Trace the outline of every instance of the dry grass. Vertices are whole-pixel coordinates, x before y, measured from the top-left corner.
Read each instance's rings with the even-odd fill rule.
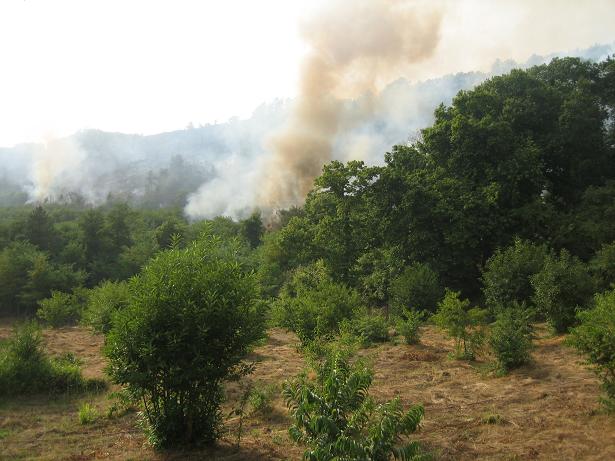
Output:
[[[375,369],[375,383],[371,392],[379,399],[388,399],[399,395],[404,403],[424,403],[426,413],[423,428],[416,436],[438,459],[451,460],[489,459],[505,460],[520,459],[598,460],[615,459],[615,417],[598,412],[599,381],[581,364],[581,358],[562,344],[563,339],[550,337],[544,329],[540,330],[532,364],[503,377],[492,377],[486,370],[487,361],[470,363],[448,359],[452,344],[431,326],[423,332],[422,344],[414,346],[390,343],[364,350],[360,353],[372,358]],[[91,402],[102,416],[111,404],[105,394],[50,399],[44,397],[28,398],[2,403],[0,407],[0,459],[79,460],[101,459],[122,460],[157,460],[214,459],[226,460],[301,459],[302,449],[292,445],[287,435],[288,421],[283,403],[279,397],[273,401],[273,410],[265,416],[246,416],[240,449],[235,446],[238,417],[227,420],[227,433],[217,448],[205,451],[158,453],[148,447],[132,413],[113,419],[102,417],[92,425],[80,426],[77,415],[80,403]],[[277,329],[271,331],[268,342],[256,350],[252,357],[258,363],[251,379],[260,384],[280,383],[299,372],[305,364],[295,348],[296,337]],[[100,354],[102,338],[81,327],[45,331],[45,340],[50,353],[72,352],[83,361],[85,374],[91,377],[103,377],[104,361]],[[235,405],[242,392],[236,384],[227,388],[228,399],[225,414]],[[0,337],[9,335],[8,325],[0,328]]]

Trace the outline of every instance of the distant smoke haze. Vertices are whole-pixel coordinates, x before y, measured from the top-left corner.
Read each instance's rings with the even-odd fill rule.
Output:
[[[268,145],[272,154],[265,166],[259,190],[259,204],[267,209],[282,208],[301,203],[324,164],[332,159],[334,141],[340,131],[372,116],[374,112],[374,101],[382,83],[396,75],[396,68],[401,64],[416,63],[430,56],[437,46],[442,13],[439,9],[407,1],[377,0],[359,0],[352,2],[338,0],[329,3],[327,7],[303,26],[303,35],[310,48],[302,66],[299,94],[295,102],[290,118],[282,131],[272,136]],[[344,111],[342,98],[351,99],[364,96],[351,113]]]
[[[614,53],[615,6],[612,1],[594,0],[584,3],[545,1],[431,0],[334,0],[305,20],[300,29],[308,50],[301,67],[297,98],[263,104],[249,118],[148,136],[85,130],[61,139],[50,139],[44,144],[26,144],[0,149],[0,203],[18,203],[26,192],[28,201],[63,200],[74,192],[87,203],[99,204],[111,197],[149,206],[185,205],[185,212],[192,220],[223,215],[241,219],[257,208],[268,214],[277,208],[301,204],[323,165],[331,160],[361,159],[370,164],[382,162],[383,154],[395,144],[406,142],[433,121],[433,109],[440,103],[448,104],[460,89],[470,89],[487,78],[521,67],[544,63],[556,56],[575,55],[598,61]],[[594,42],[609,43],[578,50]]]

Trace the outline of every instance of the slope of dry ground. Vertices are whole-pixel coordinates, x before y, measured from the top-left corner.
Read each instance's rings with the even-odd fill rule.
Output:
[[[570,460],[600,460],[615,459],[615,417],[599,413],[597,399],[600,393],[598,380],[582,365],[580,357],[562,344],[563,338],[549,336],[545,328],[540,329],[532,364],[503,377],[493,377],[486,371],[487,359],[473,363],[450,360],[451,342],[430,326],[423,333],[422,344],[415,346],[389,343],[360,351],[374,362],[375,382],[371,392],[379,399],[388,399],[398,395],[404,403],[423,403],[426,415],[422,429],[416,436],[438,459],[451,460],[487,459],[500,460],[549,459]],[[103,416],[111,403],[106,393],[81,396],[67,396],[51,399],[42,396],[5,401],[0,404],[0,459],[79,460],[101,459],[138,460],[218,459],[225,460],[300,459],[302,450],[291,443],[287,435],[288,421],[282,399],[276,398],[271,412],[264,417],[250,416],[245,421],[240,449],[235,446],[238,417],[227,420],[227,432],[217,449],[191,452],[155,453],[147,444],[137,425],[135,413],[112,419],[101,417],[95,424],[84,426],[79,424],[77,415],[80,404],[91,401]],[[250,379],[257,384],[279,384],[302,370],[304,363],[296,348],[296,339],[285,331],[271,330],[269,340],[255,351],[252,358],[257,361],[256,370]],[[102,338],[81,327],[45,331],[45,340],[50,353],[72,352],[82,359],[86,376],[104,376],[104,361],[100,353]],[[237,385],[229,386],[225,415],[237,404],[241,391]],[[11,329],[5,324],[0,330],[0,337],[6,337]]]

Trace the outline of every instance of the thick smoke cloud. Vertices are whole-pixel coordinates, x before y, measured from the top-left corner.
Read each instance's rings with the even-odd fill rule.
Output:
[[[64,139],[51,139],[45,144],[26,144],[0,150],[0,205],[42,201],[81,201],[98,205],[110,197],[149,207],[184,205],[186,214],[193,219],[209,218],[222,214],[241,219],[257,208],[267,213],[277,208],[301,203],[322,167],[327,161],[358,159],[377,165],[392,145],[409,141],[433,121],[433,109],[440,103],[448,104],[459,90],[468,89],[490,77],[513,69],[544,63],[556,56],[574,55],[598,61],[615,52],[615,43],[574,51],[580,46],[613,40],[612,26],[615,13],[611,0],[592,0],[581,6],[572,2],[458,0],[335,0],[304,23],[301,30],[309,49],[303,64],[298,97],[291,101],[278,101],[260,106],[250,118],[148,136],[86,130]],[[548,24],[535,18],[553,15]],[[569,50],[551,54],[552,50]]]
[[[355,2],[341,1],[331,2],[327,7],[304,25],[303,35],[310,48],[303,64],[299,93],[289,120],[282,131],[272,136],[268,146],[273,154],[264,166],[258,204],[268,209],[282,208],[301,203],[324,164],[332,159],[335,138],[342,129],[347,130],[373,115],[379,87],[393,76],[400,65],[419,62],[432,54],[438,44],[440,23],[442,15],[440,10],[413,2],[398,0],[360,0]],[[369,138],[364,136],[354,140],[347,147],[363,156],[369,150]],[[361,98],[350,111],[345,110],[343,98]]]

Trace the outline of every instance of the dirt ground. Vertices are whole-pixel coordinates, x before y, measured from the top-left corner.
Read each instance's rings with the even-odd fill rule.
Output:
[[[378,400],[399,396],[405,404],[422,403],[426,409],[422,429],[415,436],[436,459],[449,460],[615,460],[615,417],[599,412],[599,383],[575,352],[562,344],[563,337],[551,337],[544,325],[539,328],[532,363],[504,377],[495,377],[489,371],[489,357],[471,363],[449,359],[452,343],[432,326],[424,328],[421,345],[411,346],[393,342],[362,350],[361,354],[373,361],[376,378],[371,392]],[[240,447],[236,446],[238,417],[227,418],[225,435],[216,449],[188,452],[157,453],[148,446],[133,413],[113,418],[104,417],[112,402],[107,396],[112,389],[104,393],[75,396],[22,398],[0,403],[0,459],[75,460],[182,460],[186,459],[253,460],[301,459],[302,449],[292,444],[287,434],[289,422],[281,397],[276,397],[271,411],[264,416],[245,417]],[[257,385],[278,385],[303,370],[304,361],[296,349],[296,337],[276,328],[270,332],[268,341],[256,350],[252,358],[258,362],[250,379]],[[71,351],[83,361],[85,376],[104,377],[104,360],[99,352],[103,339],[86,328],[72,327],[45,331],[45,340],[50,355]],[[93,404],[102,416],[92,425],[81,425],[78,420],[78,407],[85,402]],[[225,416],[235,406],[242,392],[236,384],[227,388],[228,401],[224,409]],[[9,336],[10,326],[0,326],[0,338]]]

